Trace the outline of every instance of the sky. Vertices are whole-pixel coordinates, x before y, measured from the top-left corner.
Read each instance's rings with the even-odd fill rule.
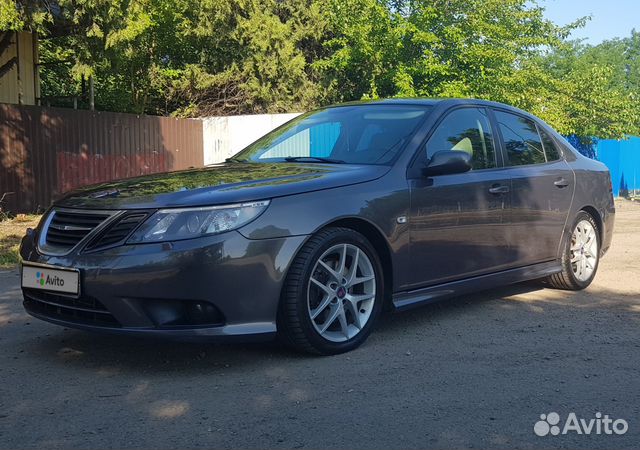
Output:
[[[629,36],[633,28],[640,32],[640,0],[538,0],[539,5],[545,7],[546,17],[559,25],[565,25],[583,16],[593,16],[584,28],[576,30],[571,37],[576,38],[586,38],[589,44],[595,45],[605,40],[617,37],[625,37]]]

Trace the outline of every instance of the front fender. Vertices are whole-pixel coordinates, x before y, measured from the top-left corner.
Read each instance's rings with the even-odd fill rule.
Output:
[[[394,289],[404,285],[403,277],[408,273],[409,251],[409,223],[398,223],[398,217],[408,215],[410,200],[406,179],[397,176],[398,181],[385,177],[378,180],[355,185],[294,195],[273,199],[268,209],[256,220],[238,230],[247,239],[269,239],[301,235],[310,236],[329,224],[350,219],[362,220],[373,226],[387,241],[393,269]]]

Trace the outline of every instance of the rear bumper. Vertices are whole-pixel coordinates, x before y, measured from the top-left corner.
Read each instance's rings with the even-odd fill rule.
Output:
[[[604,255],[609,249],[611,245],[613,237],[614,226],[615,218],[615,205],[612,199],[611,204],[601,212],[602,223],[603,227],[602,234],[602,255]]]
[[[261,340],[273,337],[276,331],[276,318],[282,284],[289,265],[305,238],[301,236],[260,240],[251,240],[234,231],[215,236],[171,243],[123,246],[95,253],[79,253],[62,256],[49,256],[39,253],[34,242],[35,236],[26,236],[21,247],[21,256],[25,264],[32,263],[80,269],[80,295],[74,296],[23,288],[25,310],[35,317],[63,326],[105,333],[186,340]]]

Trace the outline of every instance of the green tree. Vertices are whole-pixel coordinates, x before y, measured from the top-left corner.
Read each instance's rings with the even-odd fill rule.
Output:
[[[0,31],[19,31],[24,29],[28,29],[34,31],[44,31],[46,24],[51,22],[52,16],[48,3],[37,0],[0,0]]]
[[[512,92],[520,98],[506,98],[542,117],[564,134],[573,134],[586,138],[623,138],[629,134],[640,134],[640,113],[637,107],[640,96],[638,72],[640,61],[637,50],[638,34],[634,31],[631,38],[609,40],[595,46],[584,45],[580,42],[568,43],[547,54],[528,60],[520,74],[520,81]]]
[[[29,29],[39,31],[46,38],[41,45],[43,93],[52,97],[84,94],[85,102],[88,77],[95,79],[96,107],[106,110],[187,116],[299,111],[334,102],[383,97],[474,97],[506,102],[537,114],[565,134],[601,137],[620,137],[631,133],[640,134],[637,104],[640,91],[640,35],[634,31],[630,37],[591,46],[565,40],[571,30],[584,24],[586,18],[562,28],[545,18],[543,8],[528,0],[63,0],[0,0],[0,26],[5,29]]]
[[[312,107],[322,100],[322,92],[318,84],[318,74],[314,72],[312,63],[324,50],[319,43],[325,28],[325,21],[319,3],[309,0],[292,0],[285,2],[274,0],[203,0],[200,4],[192,33],[197,38],[201,48],[198,62],[190,64],[185,68],[184,76],[175,85],[177,93],[185,105],[181,112],[205,114],[300,111]]]
[[[66,71],[75,91],[80,92],[90,76],[96,79],[96,105],[100,108],[126,112],[193,115],[198,114],[224,114],[309,109],[320,102],[323,93],[311,64],[324,50],[318,43],[324,28],[323,14],[318,3],[310,0],[293,0],[285,2],[273,0],[87,0],[79,3],[75,0],[59,0],[60,11],[56,20],[66,24],[72,32],[52,40],[44,49],[43,59],[72,61],[72,65],[44,70],[43,79],[53,81],[54,91],[69,91],[55,82]]]
[[[324,44],[331,50],[328,56],[316,64],[338,88],[334,90],[336,100],[398,96],[455,97],[476,97],[509,103],[537,114],[563,133],[588,137],[619,138],[629,133],[638,133],[640,121],[637,111],[639,69],[640,37],[635,31],[630,39],[609,41],[595,47],[565,41],[571,30],[583,25],[586,17],[561,28],[545,18],[543,8],[523,0],[398,0],[391,2],[380,0],[327,0],[330,21],[334,35]]]
[[[20,11],[18,10],[17,5],[14,0],[0,0],[0,30],[9,30],[22,29],[24,25],[20,15]]]
[[[335,34],[326,44],[331,50],[330,56],[319,64],[323,69],[331,72],[347,87],[346,94],[351,97],[402,96],[473,96],[490,98],[498,96],[501,89],[526,59],[539,53],[542,46],[557,47],[568,32],[568,28],[560,28],[544,18],[542,9],[522,0],[397,0],[391,3],[380,0],[328,0],[328,9]]]

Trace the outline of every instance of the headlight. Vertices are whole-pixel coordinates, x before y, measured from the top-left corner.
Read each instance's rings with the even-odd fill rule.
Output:
[[[266,209],[270,202],[266,200],[257,202],[220,206],[176,209],[163,209],[156,212],[144,222],[128,240],[128,243],[141,243],[170,241],[194,238],[223,232],[239,228],[257,217]]]

